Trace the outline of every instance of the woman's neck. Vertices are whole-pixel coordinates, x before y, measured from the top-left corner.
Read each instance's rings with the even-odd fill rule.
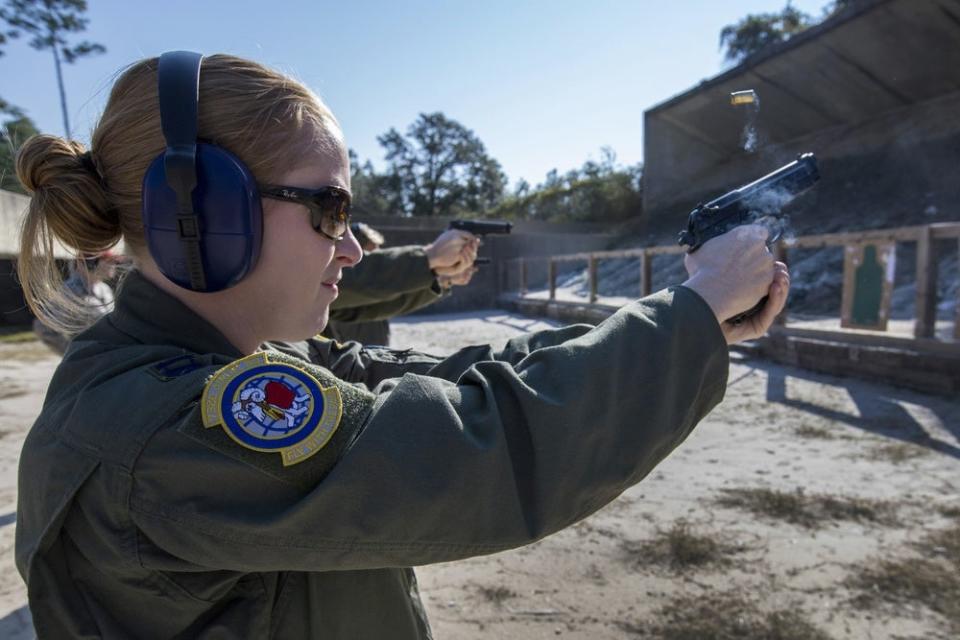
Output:
[[[242,286],[214,293],[200,293],[187,290],[174,284],[163,275],[152,260],[138,260],[138,268],[149,281],[162,290],[175,298],[203,318],[221,332],[226,339],[244,355],[253,354],[266,339],[263,332],[258,330],[262,325],[256,313],[258,306],[248,299]]]

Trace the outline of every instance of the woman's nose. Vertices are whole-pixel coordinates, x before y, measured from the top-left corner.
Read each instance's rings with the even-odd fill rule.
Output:
[[[340,240],[336,242],[336,249],[335,258],[348,267],[353,266],[360,262],[363,255],[363,251],[348,225],[346,234]]]

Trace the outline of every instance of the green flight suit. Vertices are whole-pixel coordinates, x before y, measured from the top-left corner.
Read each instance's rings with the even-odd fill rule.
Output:
[[[400,307],[404,313],[411,311],[409,300],[405,309],[402,303],[394,306],[382,304],[407,295],[422,295],[426,292],[432,292],[434,297],[425,296],[416,299],[422,306],[436,299],[441,293],[422,247],[414,246],[403,246],[373,251],[365,255],[356,267],[345,269],[339,287],[340,293],[331,306],[330,319],[354,322],[387,318],[400,313],[395,310]],[[363,313],[362,308],[370,308],[370,313]]]
[[[322,335],[340,342],[355,341],[363,344],[384,346],[389,344],[389,319],[428,306],[444,295],[430,267],[426,255],[421,246],[403,246],[367,253],[356,267],[344,270],[340,286],[340,294],[331,306],[328,326],[324,330]]]
[[[120,289],[115,310],[74,340],[52,379],[42,412],[25,440],[20,463],[16,543],[16,564],[26,583],[38,638],[299,638],[399,640],[431,638],[411,566],[492,553],[528,544],[588,516],[642,478],[676,447],[724,394],[728,368],[727,345],[709,308],[697,294],[681,286],[627,305],[595,328],[578,325],[516,337],[499,353],[485,346],[468,347],[446,359],[315,339],[293,344],[269,344],[252,357],[301,367],[338,399],[337,429],[313,456],[287,467],[277,453],[252,450],[204,421],[221,374],[248,361],[214,327],[133,271]]]

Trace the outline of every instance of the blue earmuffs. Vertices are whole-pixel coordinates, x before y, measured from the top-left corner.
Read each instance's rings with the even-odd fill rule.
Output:
[[[221,147],[197,140],[198,124],[199,78],[202,55],[192,52],[176,51],[162,54],[159,61],[159,99],[162,127],[167,149],[151,163],[144,177],[142,188],[142,217],[147,245],[161,272],[171,281],[184,288],[201,292],[219,291],[235,285],[253,269],[258,259],[262,237],[262,215],[260,194],[254,177],[240,159]]]

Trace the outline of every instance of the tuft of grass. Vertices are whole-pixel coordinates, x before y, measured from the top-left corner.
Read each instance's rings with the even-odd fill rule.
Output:
[[[960,522],[951,527],[931,533],[914,546],[926,556],[945,559],[956,567],[960,573]]]
[[[896,524],[896,506],[891,502],[861,498],[841,497],[819,494],[805,494],[801,488],[792,493],[763,488],[740,488],[738,489],[721,489],[723,495],[714,500],[721,506],[746,510],[756,515],[784,521],[809,529],[818,529],[833,521],[841,520],[845,521],[868,522],[889,525]]]
[[[720,542],[712,536],[697,534],[685,520],[677,520],[669,530],[659,531],[657,537],[639,544],[629,542],[623,546],[629,557],[638,565],[654,564],[668,567],[679,572],[696,567],[729,565],[731,561],[728,556],[743,551],[743,547]]]
[[[498,607],[501,607],[505,601],[517,597],[517,593],[506,587],[498,585],[496,586],[480,586],[478,590],[481,596],[486,600],[492,603]]]
[[[4,388],[0,388],[0,400],[22,396],[27,394],[27,389],[17,386],[8,386]]]
[[[896,443],[876,447],[867,453],[865,457],[868,459],[878,461],[887,461],[898,464],[921,457],[925,456],[929,454],[929,449],[914,444],[904,443]]]
[[[882,602],[895,605],[920,604],[942,615],[954,630],[960,631],[960,578],[956,568],[951,569],[938,562],[925,559],[910,558],[898,560],[876,559],[872,564],[859,566],[854,574],[846,580],[846,585],[862,592],[852,600],[857,607],[878,608]]]
[[[950,518],[960,519],[960,506],[947,506],[945,507],[940,507],[939,510],[942,516]]]
[[[949,528],[931,533],[913,545],[925,558],[890,559],[878,558],[858,566],[846,582],[847,586],[862,592],[853,600],[856,605],[875,609],[883,602],[894,605],[913,604],[922,605],[942,615],[948,622],[954,632],[960,633],[960,523]]]
[[[25,330],[21,327],[5,327],[0,329],[0,344],[19,344],[29,342],[36,341],[37,337],[32,330]]]
[[[816,427],[808,425],[802,425],[794,430],[795,435],[807,439],[815,439],[832,440],[837,438],[830,430],[820,427]]]
[[[723,593],[698,596],[686,595],[675,597],[658,612],[657,619],[645,624],[617,623],[622,630],[634,633],[640,632],[649,637],[665,640],[829,640],[830,636],[807,620],[803,614],[794,609],[786,610],[762,611],[755,602],[735,593]]]

